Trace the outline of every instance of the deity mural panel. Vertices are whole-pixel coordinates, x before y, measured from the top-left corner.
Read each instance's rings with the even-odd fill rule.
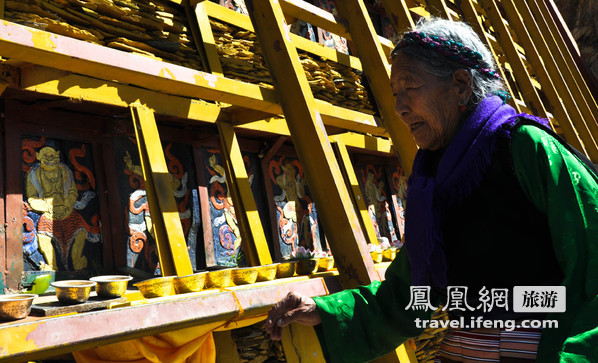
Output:
[[[204,169],[206,184],[208,189],[211,233],[214,253],[213,260],[216,265],[232,267],[246,264],[242,251],[242,238],[233,201],[227,183],[222,155],[219,149],[203,149]],[[254,199],[263,225],[268,224],[264,211],[264,204],[263,179],[258,170],[258,160],[256,155],[251,153],[243,153],[243,159]],[[266,239],[271,240],[270,236],[266,232]]]
[[[126,218],[126,224],[123,238],[126,243],[126,266],[135,268],[155,274],[160,274],[159,261],[154,235],[152,220],[146,193],[142,169],[135,138],[123,137],[116,137],[114,144],[119,187],[121,199],[121,207]],[[200,205],[191,147],[183,144],[164,142],[163,147],[170,178],[170,184],[175,199],[186,240],[192,266],[195,271],[198,266],[197,261],[202,261],[203,257],[197,258],[197,240],[201,233]],[[199,253],[204,254],[202,249]]]
[[[26,270],[34,271],[43,270],[78,271],[84,270],[97,271],[102,269],[103,261],[103,247],[100,223],[99,201],[97,197],[96,180],[90,144],[74,141],[24,136],[22,142],[23,198],[23,219],[24,223],[23,240],[24,265]]]
[[[323,230],[317,216],[316,206],[311,197],[304,175],[302,166],[298,159],[284,156],[275,156],[267,163],[267,173],[272,191],[273,199],[270,203],[274,209],[276,218],[274,225],[276,229],[275,240],[277,239],[280,254],[283,259],[289,258],[290,254],[300,246],[314,250],[322,250],[325,243]]]
[[[402,168],[398,165],[394,166],[389,166],[386,170],[391,180],[390,186],[392,201],[396,212],[395,216],[396,220],[395,222],[397,226],[400,236],[403,237],[405,232],[405,214],[407,194],[407,179]],[[404,242],[404,237],[400,239]]]
[[[364,197],[370,219],[374,226],[376,232],[376,236],[380,239],[387,239],[389,243],[396,244],[400,242],[401,237],[397,232],[393,216],[396,212],[394,208],[388,183],[388,179],[383,165],[376,165],[372,163],[358,162],[355,168],[357,175],[361,191]]]

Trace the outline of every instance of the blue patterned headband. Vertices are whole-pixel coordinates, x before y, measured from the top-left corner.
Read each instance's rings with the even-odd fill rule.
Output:
[[[393,58],[403,47],[414,45],[418,45],[423,48],[432,50],[444,55],[451,60],[459,63],[470,68],[475,69],[496,79],[500,79],[499,74],[487,63],[483,59],[482,55],[478,52],[473,50],[459,42],[432,35],[428,36],[424,33],[413,31],[404,34],[403,38],[395,47],[391,54]]]

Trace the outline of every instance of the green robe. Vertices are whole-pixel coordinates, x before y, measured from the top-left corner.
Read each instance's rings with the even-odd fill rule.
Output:
[[[565,147],[542,129],[527,124],[513,130],[511,146],[513,165],[517,179],[526,196],[548,219],[553,247],[565,277],[562,284],[567,288],[567,309],[565,313],[550,313],[545,319],[557,319],[559,328],[544,328],[537,356],[537,362],[598,362],[598,179],[594,173]],[[419,335],[423,329],[418,329],[414,322],[416,318],[429,319],[432,311],[406,309],[411,299],[410,287],[411,281],[409,261],[405,252],[408,242],[387,270],[384,281],[322,297],[315,298],[323,323],[315,328],[327,359],[331,362],[358,362],[371,360],[389,352],[408,339]],[[437,306],[439,302],[437,297],[432,296],[432,304]]]

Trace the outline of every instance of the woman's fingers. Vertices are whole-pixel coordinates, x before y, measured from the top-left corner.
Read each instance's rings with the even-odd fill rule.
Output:
[[[283,327],[293,322],[297,322],[303,324],[312,326],[317,325],[321,322],[320,316],[315,303],[311,298],[290,292],[286,297],[274,305],[266,320],[265,328],[273,340],[280,340]]]

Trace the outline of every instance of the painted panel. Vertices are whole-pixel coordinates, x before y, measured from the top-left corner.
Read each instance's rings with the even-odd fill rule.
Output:
[[[346,39],[335,34],[329,32],[321,28],[317,28],[319,42],[327,47],[335,49],[340,52],[347,54],[349,54],[348,45]],[[334,4],[334,0],[314,0],[314,5],[333,14],[334,16],[338,17],[339,15]]]
[[[31,271],[47,270],[76,271],[85,270],[95,272],[101,271],[103,263],[103,245],[100,227],[100,215],[91,144],[67,140],[23,136],[22,142],[23,202],[23,239],[24,269]]]
[[[317,216],[316,206],[310,194],[306,179],[304,177],[303,167],[297,158],[276,155],[267,164],[268,185],[271,189],[273,198],[270,202],[272,214],[276,218],[273,223],[274,239],[278,241],[276,248],[279,254],[278,258],[288,259],[292,251],[301,246],[306,248],[322,250],[325,245],[323,230]]]
[[[387,239],[387,242],[395,244],[399,242],[401,237],[396,228],[394,216],[396,212],[393,204],[387,176],[384,165],[362,161],[356,163],[355,170],[369,215],[379,240]]]
[[[386,170],[390,180],[390,185],[391,197],[395,212],[394,216],[395,218],[395,224],[401,237],[401,243],[399,243],[398,247],[402,246],[402,242],[404,242],[405,224],[405,214],[407,191],[407,179],[402,168],[398,165],[394,165],[388,166]]]
[[[208,187],[210,219],[208,225],[211,230],[213,249],[213,256],[207,256],[207,261],[213,260],[215,265],[231,267],[246,264],[242,251],[242,238],[236,216],[235,208],[227,184],[226,176],[221,153],[219,149],[211,148],[204,148],[203,151],[205,180]],[[249,181],[259,214],[263,225],[268,225],[265,209],[265,200],[263,188],[263,178],[259,170],[259,163],[257,155],[250,153],[242,153]],[[264,231],[270,245],[271,237],[269,233]]]
[[[138,269],[157,275],[161,274],[153,230],[151,215],[147,198],[141,165],[135,139],[129,137],[121,136],[115,138],[114,145],[118,183],[121,200],[121,209],[126,220],[122,241],[126,244],[126,266]],[[198,267],[197,248],[198,236],[201,236],[201,222],[199,196],[197,188],[192,148],[188,145],[168,142],[163,142],[163,147],[168,168],[170,174],[171,186],[186,240],[192,266],[195,271]]]

